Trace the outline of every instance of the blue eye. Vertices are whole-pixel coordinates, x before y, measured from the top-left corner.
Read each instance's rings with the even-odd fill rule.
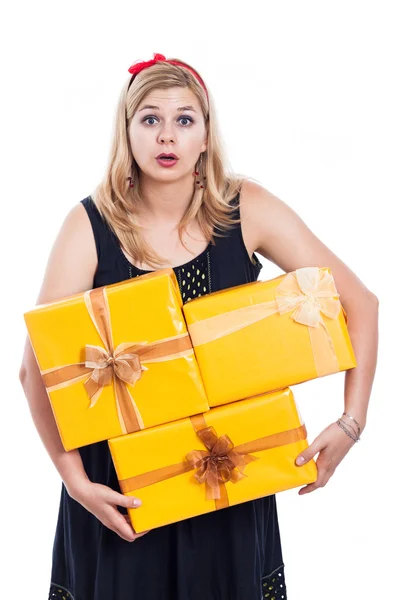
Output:
[[[191,117],[187,116],[181,116],[178,118],[178,122],[179,121],[183,120],[188,121],[191,123],[193,123],[193,119]],[[157,117],[153,116],[147,116],[146,118],[145,116],[142,122],[146,122],[150,119],[155,120],[153,119],[157,119]],[[189,125],[184,125],[182,126],[186,127]]]
[[[153,119],[156,117],[149,116],[147,118],[146,116],[143,120],[143,122],[147,122],[148,119]]]
[[[182,119],[190,122],[193,123],[193,119],[191,117],[187,116],[182,116],[177,120],[181,120]]]

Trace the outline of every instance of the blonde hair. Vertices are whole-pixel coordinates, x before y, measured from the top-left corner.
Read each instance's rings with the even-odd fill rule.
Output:
[[[200,104],[206,127],[208,141],[199,175],[201,179],[206,173],[206,184],[204,189],[198,189],[193,179],[193,195],[190,203],[178,226],[179,239],[183,245],[182,234],[187,226],[196,219],[205,238],[215,246],[214,236],[224,238],[224,232],[229,230],[241,220],[232,218],[233,207],[228,203],[238,194],[245,177],[232,174],[222,146],[213,100],[207,87],[208,98],[203,88],[196,78],[188,69],[162,61],[142,70],[133,80],[129,79],[122,90],[116,112],[113,138],[109,161],[104,177],[91,196],[103,218],[117,237],[122,247],[129,255],[140,263],[146,263],[156,269],[168,261],[156,253],[142,237],[140,227],[135,220],[135,206],[142,201],[139,183],[139,168],[133,156],[128,137],[128,129],[134,115],[143,99],[154,89],[167,89],[173,87],[189,88],[196,96]],[[134,187],[130,189],[127,176],[133,176]],[[197,164],[195,170],[199,171]]]

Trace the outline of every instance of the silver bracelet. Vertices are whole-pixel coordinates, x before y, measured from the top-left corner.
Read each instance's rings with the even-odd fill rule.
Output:
[[[353,425],[347,421],[345,421],[341,416],[339,420],[345,425],[348,430],[350,430],[356,438],[360,435],[357,432],[356,427],[357,426]]]
[[[342,416],[344,415],[347,416],[347,417],[355,422],[357,426],[358,430],[358,437],[360,437],[361,429],[360,425],[356,419],[352,416],[346,412],[344,412],[343,411]]]
[[[344,431],[347,436],[351,438],[354,442],[357,442],[361,440],[360,436],[356,436],[349,432],[349,431],[345,426],[343,423],[345,423],[340,419],[339,418],[336,422],[339,427]]]

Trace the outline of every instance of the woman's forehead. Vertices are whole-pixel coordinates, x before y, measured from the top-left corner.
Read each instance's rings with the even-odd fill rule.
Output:
[[[188,88],[172,87],[174,88],[162,89],[155,89],[148,93],[143,99],[138,108],[138,111],[144,110],[147,107],[161,110],[165,109],[174,110],[191,110],[187,107],[191,107],[197,113],[200,109],[200,105],[198,100],[194,93]]]

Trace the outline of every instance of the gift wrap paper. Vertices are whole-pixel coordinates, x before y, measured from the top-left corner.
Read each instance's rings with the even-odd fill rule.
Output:
[[[138,508],[128,510],[133,527],[137,533],[279,492],[287,489],[314,482],[317,478],[317,469],[314,460],[300,467],[295,465],[296,456],[308,447],[306,430],[299,413],[291,389],[286,389],[212,409],[205,413],[150,429],[111,439],[108,443],[122,492],[126,495],[140,498],[142,505]]]
[[[194,300],[183,307],[184,313],[205,387],[210,406],[216,406],[355,367],[356,361],[347,327],[346,315],[339,298],[330,268],[306,267],[268,281],[259,281],[234,287],[213,293]]]
[[[164,269],[134,279],[95,289],[37,307],[24,315],[30,339],[49,397],[64,448],[68,450],[209,410],[205,393],[182,312],[182,301],[175,275],[171,269]]]

